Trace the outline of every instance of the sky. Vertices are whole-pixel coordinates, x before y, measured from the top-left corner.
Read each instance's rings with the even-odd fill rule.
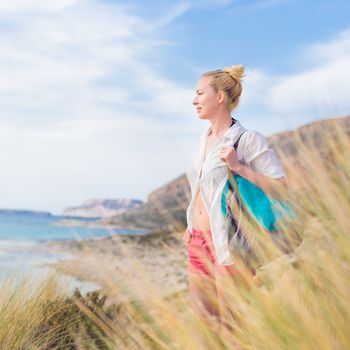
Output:
[[[204,72],[241,63],[246,66],[240,107],[232,114],[247,128],[260,131],[266,136],[320,119],[348,115],[350,111],[350,1],[252,0],[124,1],[102,0],[0,0],[0,208],[43,210],[59,215],[67,206],[74,206],[89,198],[133,198],[145,200],[150,193],[184,173],[198,145],[198,139],[209,123],[198,118],[192,103],[198,78]]]

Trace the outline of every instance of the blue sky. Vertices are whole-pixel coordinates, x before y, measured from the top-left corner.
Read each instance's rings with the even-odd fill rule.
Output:
[[[297,127],[313,120],[350,114],[350,25],[349,21],[350,5],[348,1],[313,1],[271,0],[249,1],[230,0],[148,1],[74,0],[13,0],[0,3],[0,160],[3,170],[0,185],[0,208],[30,208],[60,213],[66,206],[77,205],[87,198],[139,198],[145,200],[149,193],[183,173],[197,146],[198,138],[208,124],[199,120],[191,104],[197,79],[205,71],[243,62],[246,67],[241,103],[235,115],[245,127],[261,131],[267,136],[276,132]]]

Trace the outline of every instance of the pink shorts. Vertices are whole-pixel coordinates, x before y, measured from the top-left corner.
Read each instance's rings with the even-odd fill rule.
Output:
[[[201,231],[195,228],[192,228],[192,236],[191,241],[187,244],[188,258],[188,268],[189,272],[194,273],[204,274],[212,277],[215,273],[215,271],[219,271],[221,275],[222,274],[236,275],[241,272],[233,265],[218,265],[216,258],[213,244],[211,231]],[[255,275],[255,271],[253,268],[251,271],[252,275]]]

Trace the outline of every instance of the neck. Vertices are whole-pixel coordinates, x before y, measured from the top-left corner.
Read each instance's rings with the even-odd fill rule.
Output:
[[[218,137],[221,136],[231,127],[232,123],[232,118],[230,114],[225,114],[227,115],[220,117],[222,118],[216,118],[215,120],[211,120],[211,132],[210,132],[214,137]]]

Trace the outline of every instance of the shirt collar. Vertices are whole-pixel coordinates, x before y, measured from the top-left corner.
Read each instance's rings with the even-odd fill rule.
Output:
[[[232,141],[236,140],[241,133],[246,130],[237,119],[236,121],[225,133],[222,137],[224,140],[224,141],[228,140]],[[202,134],[200,138],[201,141],[205,141],[207,138],[212,129],[210,125]]]

